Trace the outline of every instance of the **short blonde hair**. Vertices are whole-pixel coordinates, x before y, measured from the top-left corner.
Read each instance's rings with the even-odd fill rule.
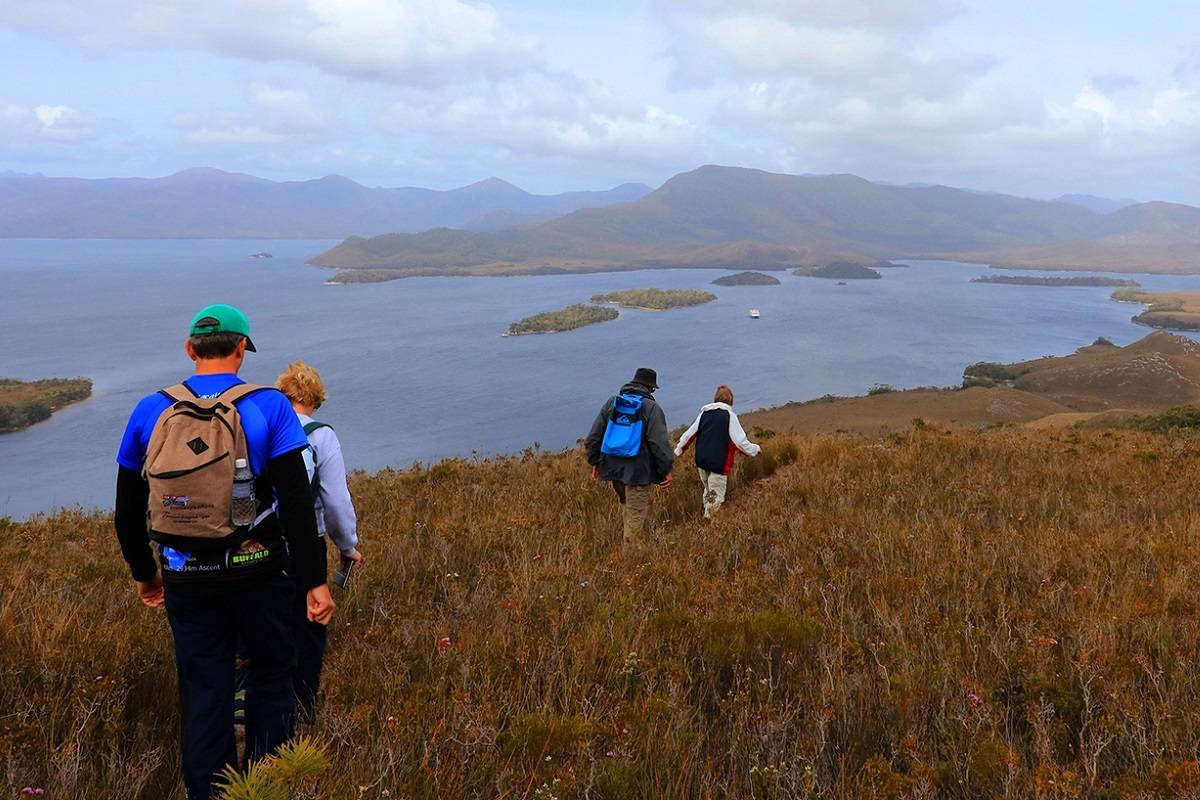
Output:
[[[730,405],[732,405],[734,397],[732,390],[729,386],[723,384],[718,386],[714,395],[714,402],[724,403]]]
[[[324,383],[319,374],[314,368],[302,361],[295,361],[278,378],[275,386],[293,402],[316,409],[323,405],[326,399],[326,389]]]

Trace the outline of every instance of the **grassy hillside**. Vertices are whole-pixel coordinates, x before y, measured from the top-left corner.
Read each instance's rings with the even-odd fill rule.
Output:
[[[684,468],[672,489],[655,493],[653,540],[623,553],[611,490],[590,482],[580,454],[538,454],[478,463],[451,461],[426,469],[353,478],[369,562],[342,603],[332,632],[323,716],[312,732],[325,740],[333,765],[314,792],[321,797],[793,798],[1192,797],[1200,784],[1194,755],[1200,696],[1196,513],[1186,499],[1200,494],[1200,438],[1134,432],[948,432],[920,425],[882,439],[774,436],[738,479],[727,513],[709,524],[699,514],[698,481]],[[137,605],[106,517],[68,513],[24,523],[0,522],[0,645],[5,655],[0,677],[0,772],[7,787],[45,786],[50,797],[176,798],[175,693],[170,639],[163,614]]]
[[[976,428],[999,425],[1036,423],[1040,426],[1109,425],[1123,418],[1200,402],[1200,345],[1195,340],[1159,331],[1122,348],[1102,339],[1067,356],[1042,358],[1013,364],[980,363],[966,367],[962,387],[916,389],[901,391],[873,391],[868,396],[848,398],[824,397],[742,415],[745,423],[802,434],[842,432],[869,434],[906,428],[916,416],[927,421]]]
[[[1135,303],[1147,306],[1147,310],[1131,318],[1136,323],[1160,329],[1189,331],[1200,330],[1200,292],[1190,291],[1168,292],[1146,292],[1134,289],[1126,289],[1113,292],[1112,299],[1121,302]]]

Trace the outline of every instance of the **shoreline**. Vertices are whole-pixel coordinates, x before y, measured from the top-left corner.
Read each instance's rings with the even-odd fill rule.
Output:
[[[23,381],[15,379],[0,379],[0,435],[22,432],[51,419],[54,414],[67,407],[81,403],[91,398],[93,394],[93,381],[89,378],[52,378],[32,381]]]

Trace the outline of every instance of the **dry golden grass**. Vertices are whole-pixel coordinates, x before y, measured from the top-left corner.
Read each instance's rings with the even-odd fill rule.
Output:
[[[709,524],[699,516],[699,482],[683,468],[671,490],[655,492],[655,536],[643,546],[622,552],[611,490],[590,482],[580,454],[537,454],[480,463],[450,461],[421,471],[358,476],[354,482],[369,562],[341,604],[331,639],[323,715],[312,733],[327,742],[332,768],[319,781],[320,797],[693,798],[1109,798],[1196,797],[1200,784],[1196,760],[1200,713],[1200,585],[1196,581],[1200,437],[1133,432],[955,431],[917,426],[886,438],[770,438],[763,458],[746,462],[725,514]],[[0,602],[0,768],[5,786],[42,785],[51,797],[178,798],[175,695],[170,639],[163,615],[136,605],[107,519],[68,513],[52,519],[0,525],[5,591]]]

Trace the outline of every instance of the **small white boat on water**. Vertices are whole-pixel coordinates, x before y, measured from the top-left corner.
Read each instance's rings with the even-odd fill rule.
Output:
[[[749,314],[750,318],[755,319],[759,319],[761,316],[759,309],[750,309]]]

